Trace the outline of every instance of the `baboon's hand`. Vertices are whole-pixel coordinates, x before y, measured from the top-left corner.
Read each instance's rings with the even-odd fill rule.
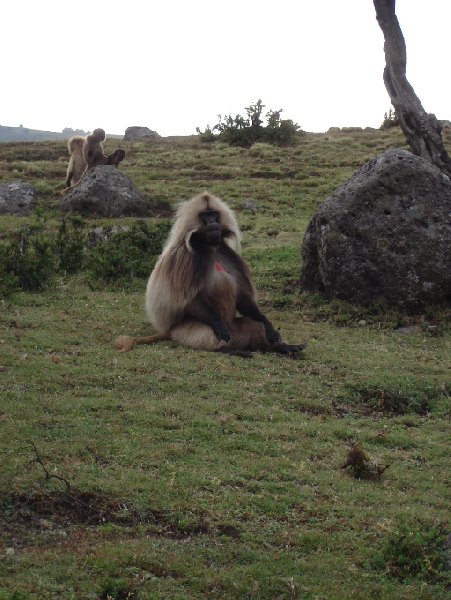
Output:
[[[230,342],[231,336],[228,330],[224,324],[222,324],[215,330],[215,334],[218,339],[226,342]]]

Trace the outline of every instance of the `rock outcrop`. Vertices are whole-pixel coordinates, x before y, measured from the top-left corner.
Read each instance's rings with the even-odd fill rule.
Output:
[[[369,161],[319,207],[308,227],[302,245],[303,262],[300,282],[303,289],[323,291],[329,298],[339,298],[366,305],[380,300],[403,309],[416,311],[429,304],[445,302],[451,298],[451,181],[441,170],[424,159],[401,149],[392,149]]]
[[[81,181],[65,195],[61,202],[61,208],[65,211],[74,211],[86,216],[120,217],[125,216],[150,216],[154,210],[151,205],[135,187],[128,176],[113,166],[98,166],[88,171]]]
[[[28,216],[35,210],[37,203],[38,192],[36,188],[27,182],[17,181],[13,181],[13,182],[0,185],[0,214],[7,215]]]
[[[138,126],[127,127],[124,137],[123,136],[123,141],[128,141],[150,139],[157,139],[161,137],[157,132],[153,131],[146,127]]]

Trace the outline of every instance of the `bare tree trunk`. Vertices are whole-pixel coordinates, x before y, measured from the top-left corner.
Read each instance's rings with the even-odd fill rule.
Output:
[[[384,82],[400,124],[413,153],[425,158],[440,168],[445,173],[451,177],[451,161],[444,147],[441,133],[442,127],[435,115],[426,113],[419,99],[406,77],[406,45],[395,11],[395,0],[373,0],[377,19],[383,33],[385,42],[384,46],[386,65],[384,72]]]

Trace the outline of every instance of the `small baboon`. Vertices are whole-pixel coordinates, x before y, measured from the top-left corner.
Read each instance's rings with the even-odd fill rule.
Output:
[[[168,339],[193,348],[239,355],[249,357],[252,351],[275,352],[295,356],[303,349],[304,345],[291,345],[281,341],[280,334],[257,306],[255,287],[248,267],[239,254],[241,236],[233,211],[220,199],[206,192],[181,204],[164,249],[149,279],[146,294],[146,309],[148,317],[159,333],[155,336],[136,338],[121,335],[115,342],[115,347],[122,351],[130,350],[135,343],[152,343]]]
[[[116,166],[118,169],[119,164],[125,157],[125,152],[123,149],[119,148],[112,153],[106,156],[106,162],[101,164],[111,165]]]
[[[85,138],[81,136],[74,136],[68,140],[68,150],[70,155],[69,164],[67,169],[66,184],[67,188],[76,184],[80,180],[86,169],[86,163],[83,156],[83,147],[85,140]]]
[[[125,157],[125,151],[120,148],[105,156],[102,143],[105,139],[105,131],[99,128],[93,131],[93,133],[85,137],[79,136],[75,136],[70,139],[68,143],[68,148],[70,156],[66,179],[66,187],[62,193],[64,193],[77,184],[88,170],[100,165],[111,165],[117,168],[119,164]]]

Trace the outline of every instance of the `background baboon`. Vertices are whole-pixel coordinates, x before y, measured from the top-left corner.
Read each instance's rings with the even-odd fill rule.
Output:
[[[69,187],[76,184],[81,178],[86,168],[86,163],[83,156],[83,147],[85,140],[85,138],[81,136],[74,136],[68,140],[68,148],[70,156],[69,163],[67,170],[66,181],[66,186]]]
[[[100,128],[97,128],[90,134],[86,136],[84,145],[83,146],[83,155],[87,166],[86,171],[101,164],[105,164],[104,160],[105,156],[102,143],[107,138],[104,130]]]
[[[106,158],[106,162],[101,164],[103,164],[112,165],[117,167],[117,169],[119,164],[125,157],[125,152],[123,149],[119,148],[112,153],[111,153],[104,158]]]
[[[170,339],[184,345],[200,349],[250,356],[251,351],[260,350],[295,355],[303,349],[304,345],[290,345],[281,341],[279,334],[257,306],[254,284],[248,267],[232,246],[239,250],[241,236],[234,214],[222,200],[208,193],[204,193],[181,205],[164,249],[149,279],[146,294],[146,309],[148,317],[161,335],[144,338],[133,338],[122,336],[116,340],[115,347],[121,350],[128,350],[136,343],[151,343],[165,339]]]
[[[78,183],[86,172],[92,168],[99,165],[110,165],[118,167],[119,163],[125,158],[125,151],[120,148],[105,156],[102,143],[105,139],[105,133],[103,129],[95,129],[93,133],[85,137],[79,136],[75,136],[70,139],[68,143],[68,147],[70,156],[66,179],[66,187],[63,191],[63,193]]]

